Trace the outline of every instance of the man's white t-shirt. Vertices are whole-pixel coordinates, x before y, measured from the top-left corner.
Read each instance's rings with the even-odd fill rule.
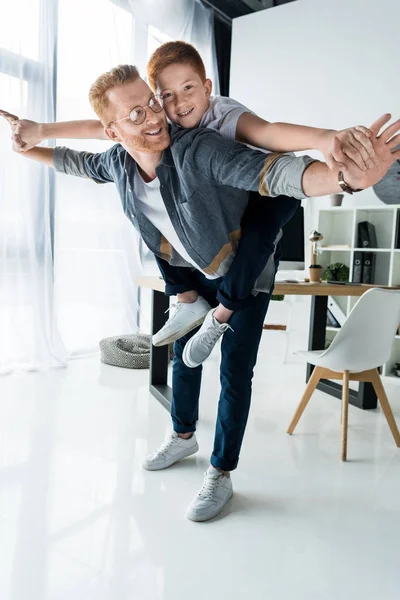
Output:
[[[189,255],[180,240],[173,226],[160,192],[160,183],[158,177],[148,183],[144,181],[136,166],[136,172],[134,182],[134,188],[135,194],[139,199],[140,210],[168,241],[179,255],[186,261],[202,272],[209,278],[214,278],[217,276],[212,276],[207,274],[202,271]]]
[[[160,192],[160,183],[158,178],[148,183],[144,182],[137,168],[134,179],[134,186],[136,197],[140,199],[140,209],[154,226],[156,227],[183,259],[205,274],[207,278],[211,279],[217,277],[204,273],[188,254],[174,229]],[[239,117],[245,112],[252,112],[245,107],[231,98],[216,96],[210,99],[210,105],[203,117],[200,123],[199,127],[207,127],[217,131],[226,138],[234,140],[236,135],[236,128]]]

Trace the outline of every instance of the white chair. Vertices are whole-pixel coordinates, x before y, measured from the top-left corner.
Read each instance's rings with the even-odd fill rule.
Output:
[[[364,293],[356,303],[342,327],[327,350],[298,352],[315,366],[303,396],[286,433],[292,434],[316,387],[321,379],[343,379],[341,424],[342,432],[341,459],[345,461],[347,456],[348,403],[349,395],[349,381],[371,382],[373,386],[397,446],[400,447],[400,434],[389,403],[377,368],[387,362],[390,356],[393,340],[400,321],[400,291],[374,288]]]

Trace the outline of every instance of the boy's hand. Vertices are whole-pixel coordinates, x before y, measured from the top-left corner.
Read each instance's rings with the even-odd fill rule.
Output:
[[[375,154],[374,148],[371,142],[371,131],[367,128],[363,126],[356,126],[340,131],[329,131],[324,132],[319,149],[323,154],[326,162],[332,171],[346,171],[348,167],[355,164],[360,169],[364,171],[374,167],[374,165],[371,159]],[[339,163],[334,159],[333,151],[338,148],[336,139],[339,141],[342,152],[342,156],[343,160]]]
[[[24,119],[20,120],[16,115],[0,109],[0,116],[7,120],[10,125],[12,134],[13,150],[17,152],[24,152],[36,146],[44,139],[41,128],[41,124],[36,122]]]
[[[400,149],[394,150],[400,144],[400,120],[398,120],[384,129],[379,136],[380,129],[391,119],[391,114],[385,114],[374,122],[370,127],[371,135],[370,140],[374,150],[375,155],[370,157],[373,166],[366,171],[360,169],[352,160],[348,165],[348,167],[344,173],[344,178],[347,184],[353,189],[364,189],[373,185],[380,181],[394,162],[400,158]],[[334,148],[332,154],[334,161],[340,163],[344,161],[344,153],[342,149],[340,140],[335,135]]]

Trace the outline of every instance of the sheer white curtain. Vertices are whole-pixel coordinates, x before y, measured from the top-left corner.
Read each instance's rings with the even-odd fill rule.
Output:
[[[132,332],[137,329],[138,295],[135,279],[141,270],[136,232],[123,214],[119,200],[112,184],[96,185],[90,181],[61,176],[12,152],[8,124],[0,119],[0,375],[17,368],[36,369],[65,365],[68,359],[98,351],[98,342],[102,337]],[[169,39],[183,39],[192,43],[199,49],[214,84],[214,94],[219,92],[214,44],[212,12],[196,0],[49,0],[15,0],[2,3],[0,26],[0,107],[21,116],[43,122],[95,117],[87,99],[89,87],[98,75],[119,63],[127,62],[137,64],[144,76],[147,58],[158,45]],[[71,140],[57,140],[57,144],[93,151],[101,151],[111,146],[106,142]]]
[[[15,368],[36,369],[65,365],[68,358],[98,351],[98,342],[102,337],[135,331],[137,316],[137,289],[134,282],[141,269],[135,231],[123,214],[120,203],[112,184],[100,186],[88,181],[61,176],[12,152],[8,124],[0,119],[0,373],[4,374]],[[98,75],[121,62],[132,62],[133,30],[131,13],[105,0],[16,0],[2,4],[2,17],[0,21],[0,89],[1,107],[22,116],[43,122],[48,121],[95,117],[88,103],[88,88]],[[95,151],[110,147],[108,143],[58,140],[58,144]],[[25,16],[16,22],[17,14]]]
[[[206,7],[198,0],[113,0],[120,5],[129,7],[136,20],[136,31],[135,46],[136,52],[135,61],[144,76],[146,71],[145,67],[150,54],[159,43],[165,42],[166,38],[185,41],[194,45],[200,53],[205,64],[208,77],[213,80],[213,94],[219,94],[219,86],[218,73],[213,26],[213,11]],[[146,40],[147,37],[148,43],[147,49],[141,39]]]
[[[0,128],[0,373],[5,373],[17,366],[34,369],[50,365],[59,366],[65,363],[67,355],[56,326],[54,303],[53,270],[54,198],[54,175],[40,165],[34,164],[11,152],[10,133],[7,123],[1,119]],[[16,0],[2,3],[0,25],[0,96],[2,108],[41,121],[53,121],[55,114],[54,94],[55,90],[54,67],[57,15],[56,4],[49,0]],[[17,21],[17,15],[23,15],[23,19]]]
[[[84,355],[98,350],[98,340],[104,337],[137,331],[138,292],[135,280],[141,271],[136,231],[124,215],[114,184],[96,185],[92,181],[58,175],[56,189],[57,204],[56,219],[55,286],[59,330],[65,344],[73,357]],[[57,120],[96,118],[88,100],[89,86],[100,74],[119,64],[133,62],[134,21],[130,12],[107,0],[59,0]],[[57,144],[96,152],[111,148],[111,142],[79,140],[57,140]]]

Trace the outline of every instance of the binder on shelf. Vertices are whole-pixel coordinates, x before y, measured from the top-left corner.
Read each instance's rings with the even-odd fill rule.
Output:
[[[373,224],[367,221],[358,223],[358,233],[359,239],[358,243],[360,248],[378,248],[375,227]]]
[[[363,281],[362,277],[363,267],[363,252],[356,251],[354,254],[353,274],[352,278],[352,282],[355,283],[362,283]]]
[[[374,253],[366,252],[363,255],[362,279],[362,283],[370,284],[374,283],[374,275],[375,259],[376,255]]]
[[[333,315],[331,311],[328,308],[327,313],[327,325],[336,328],[340,328],[340,325],[336,319]]]
[[[337,302],[333,298],[329,296],[328,299],[328,312],[330,312],[334,319],[335,319],[339,326],[343,325],[346,319],[346,316]]]
[[[396,249],[400,249],[400,210],[398,210],[397,213],[397,221],[396,230],[395,247]]]

